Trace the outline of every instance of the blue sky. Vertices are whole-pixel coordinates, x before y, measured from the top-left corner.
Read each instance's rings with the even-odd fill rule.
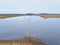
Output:
[[[58,0],[0,0],[0,13],[60,13],[60,1]]]

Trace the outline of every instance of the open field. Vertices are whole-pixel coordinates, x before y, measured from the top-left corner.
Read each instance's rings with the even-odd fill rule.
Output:
[[[23,40],[0,40],[0,45],[47,45],[45,43],[37,40],[32,39],[29,37]]]
[[[23,14],[0,14],[0,18],[3,19],[4,18],[8,18],[20,16],[33,16],[33,15],[29,15]],[[35,16],[39,16],[45,18],[60,18],[60,14],[37,14],[35,15],[34,13],[34,17]]]

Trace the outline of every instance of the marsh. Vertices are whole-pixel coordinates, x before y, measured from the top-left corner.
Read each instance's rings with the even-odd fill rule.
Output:
[[[0,19],[0,40],[10,40],[17,39],[17,40],[21,39],[26,35],[27,31],[27,26],[30,26],[29,27],[29,33],[36,38],[40,39],[49,45],[60,45],[60,18],[48,18],[46,19],[42,17],[38,16],[21,16],[17,17],[14,17],[10,18]],[[27,21],[29,18],[29,22]],[[28,25],[27,24],[28,22]]]

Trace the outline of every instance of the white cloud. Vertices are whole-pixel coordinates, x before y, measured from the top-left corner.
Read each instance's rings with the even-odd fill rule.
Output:
[[[12,11],[9,9],[0,9],[0,11]]]
[[[60,1],[58,0],[0,0],[0,13],[1,11],[4,12],[8,12],[6,11],[11,12],[18,12],[16,13],[24,12],[22,13],[27,12],[39,12],[37,13],[44,12],[50,12],[48,13],[53,12],[51,13],[56,12],[54,13],[59,12],[60,12],[60,8],[59,4],[60,6]]]

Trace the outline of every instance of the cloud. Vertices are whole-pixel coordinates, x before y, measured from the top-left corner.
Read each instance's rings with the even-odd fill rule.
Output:
[[[59,13],[58,12],[60,13],[60,8],[59,4],[60,6],[60,1],[58,0],[48,0],[50,1],[46,0],[0,0],[0,12],[3,12],[1,13],[5,12],[8,13],[6,12],[11,12],[15,13],[13,12],[17,13],[21,13],[24,12],[22,13],[29,12],[36,12],[34,13],[38,12],[38,13],[42,12],[55,13],[53,12],[57,13],[55,12]]]
[[[12,11],[9,9],[0,9],[0,11]]]

